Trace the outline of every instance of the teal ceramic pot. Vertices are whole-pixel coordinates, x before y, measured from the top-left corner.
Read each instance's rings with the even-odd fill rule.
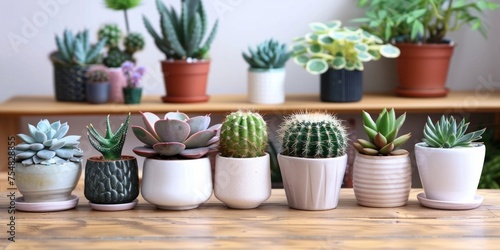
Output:
[[[142,88],[130,88],[126,87],[128,88],[123,88],[123,92],[124,102],[126,104],[138,104],[141,102],[142,94]]]

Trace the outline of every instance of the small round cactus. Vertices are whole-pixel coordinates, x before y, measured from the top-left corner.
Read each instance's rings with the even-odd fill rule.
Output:
[[[94,83],[100,83],[107,82],[109,81],[108,74],[106,71],[102,70],[92,70],[87,73],[87,82]]]
[[[98,32],[98,36],[99,40],[104,39],[102,38],[107,38],[106,45],[107,46],[111,48],[118,47],[119,41],[122,35],[122,33],[117,24],[107,24],[101,28]]]
[[[244,158],[257,157],[265,155],[267,147],[268,136],[267,133],[267,127],[266,123],[260,114],[249,111],[240,111],[242,110],[227,115],[222,125],[219,146],[219,151],[223,157]]]
[[[134,53],[143,49],[145,45],[145,41],[143,35],[139,33],[133,32],[128,34],[125,38],[124,43],[126,50],[126,52],[130,55],[134,54]]]
[[[340,120],[328,113],[312,112],[293,114],[285,118],[278,131],[278,139],[282,145],[282,154],[289,156],[307,158],[328,158],[337,157],[345,155],[348,145],[347,133]]]
[[[113,48],[108,51],[108,54],[106,58],[104,58],[103,62],[106,66],[116,68],[116,67],[120,67],[124,62],[130,60],[130,56],[118,48]]]

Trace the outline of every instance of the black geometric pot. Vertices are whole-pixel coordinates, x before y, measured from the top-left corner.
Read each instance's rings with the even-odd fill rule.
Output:
[[[84,193],[85,196],[90,202],[98,204],[116,204],[129,203],[135,200],[139,194],[139,186],[138,167],[136,158],[132,156],[123,156],[120,160],[111,161],[103,160],[102,157],[92,157],[87,160],[85,172]]]
[[[328,71],[320,75],[320,93],[321,101],[326,102],[355,102],[361,100],[363,92],[363,72],[358,70],[349,71],[344,69],[340,70],[336,70],[331,68]]]
[[[80,102],[86,101],[85,88],[86,77],[85,76],[90,66],[66,65],[54,62],[54,73],[55,93],[57,101]]]

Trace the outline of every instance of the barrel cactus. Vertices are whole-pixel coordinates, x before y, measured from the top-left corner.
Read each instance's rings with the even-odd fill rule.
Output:
[[[331,114],[318,112],[306,112],[293,114],[285,118],[278,131],[278,139],[282,146],[282,150],[281,154],[288,156],[306,158],[329,158],[342,156],[346,154],[348,143],[347,133],[341,121]]]
[[[77,162],[77,163],[82,161],[83,151],[78,147],[80,136],[74,135],[65,136],[69,129],[69,125],[66,123],[62,123],[59,121],[51,123],[46,119],[43,119],[35,126],[28,124],[30,135],[22,134],[18,134],[18,137],[24,142],[16,146],[16,161],[20,162],[24,165],[43,164],[41,165],[62,164],[68,161]]]
[[[131,32],[125,37],[124,44],[127,53],[131,55],[132,54],[143,49],[145,45],[145,41],[143,35],[139,33],[133,32]]]
[[[88,71],[86,75],[87,77],[87,82],[94,83],[100,83],[107,82],[109,81],[108,74],[106,71],[102,70],[90,70],[92,71]]]
[[[106,38],[106,46],[113,48],[113,47],[117,47],[119,46],[119,42],[122,36],[122,32],[118,26],[119,25],[113,24],[107,24],[98,30],[98,39],[102,39]]]
[[[104,160],[117,160],[121,158],[122,151],[125,141],[128,129],[130,118],[130,112],[125,122],[119,127],[115,133],[113,133],[111,127],[109,118],[109,114],[106,119],[106,132],[104,137],[100,135],[93,125],[91,123],[87,128],[87,134],[90,144],[103,155]]]
[[[227,115],[221,127],[219,147],[219,151],[223,157],[243,158],[258,157],[265,155],[267,147],[267,141],[268,137],[267,132],[267,127],[266,123],[260,114],[252,111],[240,111],[242,110]]]
[[[130,60],[134,60],[133,57],[134,53],[143,49],[145,44],[143,36],[139,33],[128,33],[123,40],[123,45],[124,49],[121,49],[120,42],[123,39],[122,32],[116,24],[105,24],[98,32],[99,39],[100,38],[106,39],[107,43],[106,44],[108,51],[106,55],[103,60],[103,62],[106,66],[115,68],[121,66],[125,61]]]
[[[136,126],[132,125],[132,130],[137,138],[147,145],[134,148],[133,152],[140,156],[151,158],[167,159],[174,158],[200,158],[212,152],[216,152],[219,140],[219,131],[222,124],[217,124],[209,127],[211,119],[209,115],[201,116],[191,117],[181,112],[168,112],[162,120],[155,114],[148,112],[141,112],[145,127]]]

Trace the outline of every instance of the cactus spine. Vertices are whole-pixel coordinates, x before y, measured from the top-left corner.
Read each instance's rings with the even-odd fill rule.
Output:
[[[309,112],[307,113],[294,114],[285,118],[278,131],[278,139],[282,145],[282,154],[289,156],[307,158],[328,158],[337,157],[345,155],[348,145],[347,133],[340,120],[331,114],[316,112]]]
[[[219,150],[222,156],[226,157],[241,158],[259,157],[265,155],[268,139],[266,123],[260,114],[252,111],[240,111],[242,110],[227,115],[222,125],[221,130]]]

